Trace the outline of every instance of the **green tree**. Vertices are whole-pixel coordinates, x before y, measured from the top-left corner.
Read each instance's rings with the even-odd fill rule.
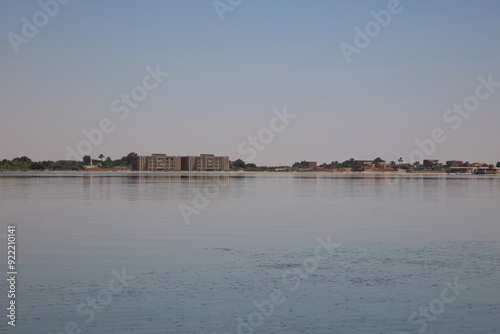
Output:
[[[300,162],[295,162],[292,166],[292,167],[299,168],[306,168],[307,166],[307,162],[304,160]]]
[[[238,159],[232,163],[233,167],[233,168],[238,169],[244,169],[248,166],[247,165],[243,160],[239,159]]]
[[[134,152],[132,152],[121,158],[114,161],[114,164],[117,166],[129,166],[133,163],[132,162],[133,157],[138,156],[138,154]]]
[[[86,156],[83,156],[83,160],[84,164],[89,165],[90,165],[91,159],[92,158],[88,155],[84,155]]]
[[[30,166],[30,169],[35,170],[44,170],[45,168],[43,163],[41,162],[32,162]]]
[[[44,169],[48,170],[53,169],[54,161],[46,160],[48,161],[43,161],[42,163],[44,167]]]
[[[500,168],[500,160],[498,163],[497,161],[496,167],[499,168]]]
[[[10,164],[11,167],[8,169],[19,170],[28,170],[33,162],[31,159],[25,156],[21,156],[23,157],[17,157],[12,160]]]
[[[84,162],[74,161],[59,160],[54,163],[53,168],[55,170],[78,170],[83,169]]]
[[[32,161],[29,157],[25,156],[21,156],[23,157],[13,159],[16,160],[22,163],[27,163],[31,164],[32,162]]]
[[[341,163],[340,167],[343,168],[352,168],[356,163],[355,164],[355,160],[354,158],[350,158],[350,159],[345,161]]]
[[[109,168],[109,167],[113,167],[114,165],[114,164],[113,160],[109,157],[107,157],[103,163],[102,161],[103,166]]]
[[[101,163],[105,157],[103,154],[100,154],[98,158],[101,160]]]
[[[132,164],[132,160],[134,156],[135,157],[139,155],[138,154],[134,152],[129,153],[126,157],[126,160],[128,165]]]

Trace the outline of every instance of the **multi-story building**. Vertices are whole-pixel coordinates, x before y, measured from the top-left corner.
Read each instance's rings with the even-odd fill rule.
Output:
[[[212,154],[202,154],[199,156],[185,156],[181,158],[181,169],[187,171],[214,171],[229,170],[229,156],[215,156]]]
[[[439,166],[439,160],[423,160],[423,165],[425,169],[432,169]]]
[[[218,171],[229,170],[229,156],[215,156],[212,154],[202,154],[199,156],[168,156],[165,154],[153,154],[150,156],[137,156],[132,159],[132,169],[140,171],[165,170],[201,171]]]
[[[497,168],[492,165],[491,165],[487,167],[480,167],[476,168],[476,174],[497,174],[498,172],[498,168]]]
[[[452,161],[447,161],[446,163],[447,167],[458,167],[462,166],[463,162],[464,161],[450,160]]]
[[[309,169],[317,167],[317,162],[306,161],[305,164],[306,162],[306,168],[310,168]]]
[[[181,170],[181,156],[168,156],[165,154],[157,154],[157,153],[150,156],[139,156],[133,157],[132,162],[132,169],[140,171],[165,170]]]
[[[225,156],[215,156],[212,154],[202,154],[198,157],[194,157],[196,158],[196,171],[212,171],[216,170],[218,171],[225,170],[229,170],[229,157]]]

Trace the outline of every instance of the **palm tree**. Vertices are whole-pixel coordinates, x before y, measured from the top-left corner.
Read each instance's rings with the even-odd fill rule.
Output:
[[[105,156],[102,154],[101,155],[100,153],[99,158],[101,161],[102,163],[102,159],[103,160]]]
[[[399,164],[402,164],[403,162],[403,158],[401,157],[400,156],[398,160]]]

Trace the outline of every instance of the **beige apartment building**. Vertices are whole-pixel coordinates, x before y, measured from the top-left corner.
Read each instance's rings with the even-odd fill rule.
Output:
[[[198,157],[196,157],[196,165],[197,171],[205,171],[218,170],[216,171],[225,170],[229,170],[229,158],[224,156],[215,156],[212,154],[202,154]]]
[[[216,156],[212,154],[202,154],[199,156],[168,156],[165,154],[153,154],[150,156],[137,156],[132,159],[132,169],[139,171],[168,170],[199,171],[220,171],[229,170],[229,156]]]
[[[168,156],[165,154],[153,154],[150,156],[137,156],[132,159],[132,169],[135,170],[142,171],[165,170],[181,170],[181,156]]]

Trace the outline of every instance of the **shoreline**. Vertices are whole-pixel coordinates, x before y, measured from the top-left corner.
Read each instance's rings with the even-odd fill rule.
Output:
[[[193,175],[216,174],[289,174],[293,175],[302,174],[343,175],[417,175],[461,175],[500,176],[500,174],[484,174],[462,173],[449,173],[445,171],[436,171],[432,172],[428,171],[415,171],[411,172],[399,171],[378,171],[362,172],[344,171],[340,172],[330,171],[276,171],[231,171],[123,171],[125,170],[117,171],[100,171],[96,170],[88,171],[69,171],[0,171],[0,176],[8,174],[38,175],[43,174],[49,175],[58,174],[85,174],[89,175],[96,174],[110,174],[108,175],[132,174],[139,175],[144,174],[148,175],[175,174],[189,174]]]

